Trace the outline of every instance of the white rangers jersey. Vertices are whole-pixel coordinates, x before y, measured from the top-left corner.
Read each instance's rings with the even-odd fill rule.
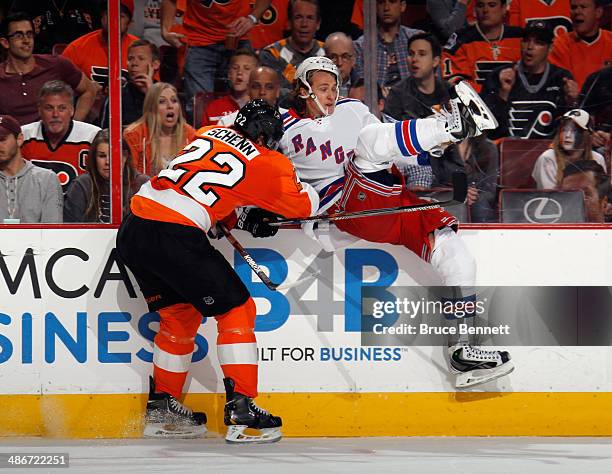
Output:
[[[292,109],[282,115],[285,131],[278,150],[291,159],[301,180],[312,185],[319,193],[321,200],[321,209],[326,208],[339,197],[344,176],[344,165],[354,154],[359,132],[362,128],[371,123],[381,123],[360,100],[343,98],[337,102],[334,114],[319,119],[301,118]]]

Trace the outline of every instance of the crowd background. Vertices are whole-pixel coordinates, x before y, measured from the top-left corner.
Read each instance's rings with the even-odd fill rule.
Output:
[[[444,198],[453,170],[465,170],[471,183],[467,204],[451,210],[465,222],[603,222],[612,220],[612,207],[609,203],[612,145],[612,5],[606,0],[371,0],[376,12],[375,31],[364,31],[364,0],[228,0],[121,0],[120,19],[109,19],[105,1],[52,0],[48,2],[17,0],[0,2],[1,31],[0,96],[0,223],[109,222],[111,200],[109,178],[112,165],[123,169],[123,209],[128,210],[129,199],[148,178],[158,173],[203,125],[231,125],[238,109],[252,98],[262,98],[284,110],[292,107],[291,95],[296,68],[308,56],[325,55],[338,65],[342,78],[340,95],[360,99],[377,97],[370,109],[385,122],[429,116],[448,100],[453,82],[466,79],[482,95],[501,125],[492,133],[449,146],[442,155],[418,157],[420,165],[396,164],[406,178],[407,186],[425,197]],[[122,115],[123,139],[123,150],[113,163],[108,145],[108,22],[117,21],[121,31]],[[365,57],[366,37],[375,38],[376,57]],[[542,198],[564,203],[562,212],[548,211]],[[373,67],[376,89],[368,96],[366,71]],[[528,203],[536,200],[540,210],[529,215]],[[516,218],[518,206],[525,218]]]

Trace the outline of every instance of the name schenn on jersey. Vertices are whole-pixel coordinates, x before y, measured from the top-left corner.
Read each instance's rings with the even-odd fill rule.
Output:
[[[204,136],[215,138],[230,146],[250,160],[254,158],[260,154],[255,145],[248,139],[240,135],[234,131],[228,128],[213,128],[203,133]]]

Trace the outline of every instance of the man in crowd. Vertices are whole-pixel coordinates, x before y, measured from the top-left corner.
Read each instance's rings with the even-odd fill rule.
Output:
[[[0,115],[0,223],[62,223],[63,198],[60,185],[55,174],[51,171],[36,166],[22,157],[20,149],[24,140],[20,125],[14,117],[7,115]]]
[[[571,72],[580,89],[583,85],[586,79],[590,74],[601,69],[612,60],[612,32],[601,28],[600,24],[602,19],[605,0],[570,0],[570,9],[573,28],[572,32],[560,35],[555,41],[550,56],[550,62]]]
[[[608,203],[608,196],[610,184],[609,179],[602,166],[594,160],[581,160],[568,164],[564,169],[562,185],[562,190],[582,190],[584,193],[586,213],[588,222],[603,223]]]
[[[260,66],[253,70],[250,74],[248,86],[248,93],[251,100],[258,99],[262,99],[274,107],[276,107],[280,96],[280,78],[277,72],[273,69],[266,66]],[[238,112],[237,111],[222,117],[219,121],[219,125],[228,126],[233,125]],[[286,112],[286,109],[280,108],[281,113]]]
[[[570,72],[549,63],[548,56],[552,47],[554,36],[553,32],[544,22],[536,21],[528,24],[521,42],[521,59],[515,66],[498,68],[487,78],[481,94],[498,121],[500,127],[490,132],[489,137],[493,139],[509,136],[528,138],[551,138],[555,133],[555,119],[574,107],[579,93],[579,89]]]
[[[406,0],[378,0],[376,3],[377,25],[376,64],[378,81],[384,89],[385,95],[389,87],[408,77],[409,73],[407,62],[408,51],[407,47],[410,37],[422,31],[401,25],[401,17],[406,8]],[[365,38],[362,36],[355,41],[356,56],[355,77],[364,77],[364,46]]]
[[[324,45],[325,53],[326,57],[330,58],[338,68],[340,72],[342,81],[340,88],[340,96],[347,96],[355,78],[353,72],[356,62],[356,55],[353,41],[349,36],[342,32],[334,32],[327,36]]]
[[[67,58],[92,80],[98,83],[103,87],[107,87],[108,79],[109,60],[108,51],[108,7],[106,1],[101,1],[101,28],[78,38],[69,44],[63,52],[63,56]],[[121,51],[121,65],[123,78],[127,77],[127,66],[128,46],[139,38],[127,32],[134,10],[133,0],[121,0],[120,13]]]
[[[34,27],[29,17],[23,13],[16,13],[7,17],[3,23],[0,43],[7,53],[7,58],[0,66],[0,114],[10,114],[22,124],[30,123],[38,118],[37,105],[38,92],[43,84],[50,80],[62,80],[70,85],[78,97],[75,110],[75,117],[79,120],[84,120],[94,102],[98,87],[93,83],[67,59],[55,56],[33,54],[34,44]]]
[[[72,87],[61,81],[49,81],[43,85],[39,92],[38,107],[40,120],[23,126],[24,141],[22,151],[23,157],[41,167],[47,168],[55,172],[65,192],[72,180],[76,179],[77,176],[86,172],[86,162],[90,145],[100,128],[85,122],[74,120],[73,95]]]
[[[452,82],[461,79],[468,80],[473,87],[479,92],[489,73],[493,70],[503,65],[511,65],[520,59],[520,41],[522,34],[522,28],[503,25],[507,9],[508,0],[476,0],[475,7],[476,23],[461,30],[450,37],[445,47],[442,62],[442,76]]]
[[[289,18],[290,36],[267,46],[260,53],[261,63],[276,70],[281,77],[281,96],[284,96],[290,92],[292,83],[295,77],[296,69],[303,60],[309,57],[324,55],[323,43],[315,39],[315,35],[320,26],[321,20],[318,0],[289,0]]]
[[[155,77],[160,67],[160,57],[158,48],[154,44],[147,40],[137,40],[130,45],[128,49],[127,67],[128,69],[128,81],[122,86],[121,101],[122,109],[121,122],[124,126],[132,123],[142,116],[144,100],[146,93],[155,81]],[[109,128],[109,99],[105,101],[104,111],[100,123],[102,128]]]

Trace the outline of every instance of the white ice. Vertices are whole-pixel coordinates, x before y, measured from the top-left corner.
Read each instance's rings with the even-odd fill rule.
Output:
[[[12,452],[69,453],[71,466],[67,469],[0,469],[0,472],[33,473],[49,472],[134,474],[160,472],[169,473],[288,473],[292,474],[355,473],[400,473],[435,474],[464,473],[468,474],[597,473],[612,473],[612,438],[453,438],[447,437],[407,438],[286,438],[275,444],[239,446],[227,444],[222,438],[211,435],[207,439],[193,440],[151,440],[133,439],[111,440],[54,440],[35,438],[5,438],[0,441],[0,453]]]

